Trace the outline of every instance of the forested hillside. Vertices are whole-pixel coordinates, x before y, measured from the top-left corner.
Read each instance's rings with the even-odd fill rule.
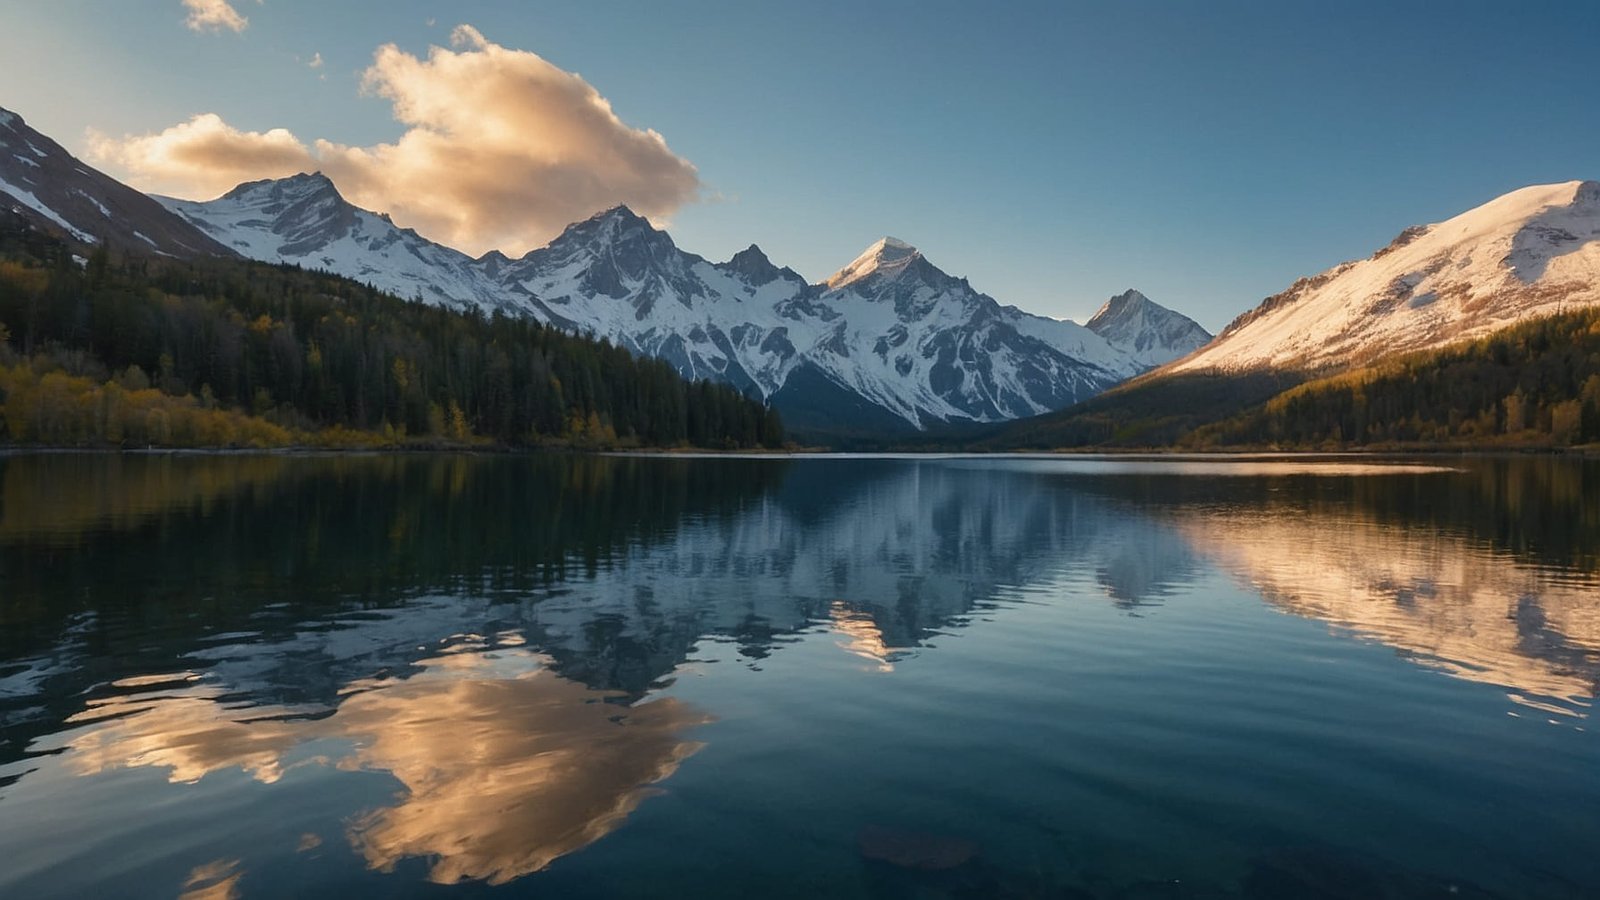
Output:
[[[1481,339],[1438,350],[1407,355],[1383,363],[1312,381],[1283,392],[1259,407],[1191,432],[1180,444],[1195,449],[1249,445],[1300,448],[1433,445],[1562,446],[1600,442],[1600,309],[1591,308],[1530,321]]]
[[[1100,448],[1114,449],[1167,447],[1177,442],[1197,428],[1259,404],[1304,378],[1289,372],[1259,372],[1242,375],[1207,373],[1170,377],[1142,377],[1059,412],[1011,422],[958,436],[946,442],[950,446],[966,446],[989,450],[1034,450]]]
[[[464,314],[388,296],[348,279],[288,267],[217,259],[190,261],[137,257],[115,258],[102,251],[76,261],[62,242],[10,220],[0,224],[0,442],[64,445],[221,446],[474,444],[749,448],[781,445],[784,431],[776,413],[724,385],[685,382],[668,364],[523,319]]]
[[[1027,449],[1335,449],[1453,447],[1559,447],[1600,443],[1600,308],[1589,308],[1531,320],[1485,337],[1434,350],[1396,356],[1375,364],[1317,378],[1291,371],[1160,373],[1138,379],[1063,411],[968,434],[947,437],[944,446],[992,450]]]

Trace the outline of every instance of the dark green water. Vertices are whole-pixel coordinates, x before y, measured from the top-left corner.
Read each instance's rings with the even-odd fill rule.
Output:
[[[518,897],[1600,897],[1600,737],[1592,727],[1600,651],[1600,464],[1567,459],[1503,459],[1159,462],[1003,459],[719,459],[25,455],[0,458],[0,898],[492,896]]]

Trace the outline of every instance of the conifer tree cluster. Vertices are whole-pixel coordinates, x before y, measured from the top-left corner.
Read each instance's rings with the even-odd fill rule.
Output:
[[[1526,322],[1481,338],[1436,350],[1411,354],[1293,387],[1257,408],[1195,431],[1183,442],[1189,446],[1272,445],[1297,448],[1430,445],[1563,446],[1600,443],[1600,309],[1591,308]]]
[[[361,443],[405,443],[742,448],[781,446],[785,436],[777,412],[723,384],[684,381],[665,361],[638,358],[625,349],[518,317],[454,311],[387,295],[349,279],[287,266],[221,259],[182,261],[136,257],[114,258],[103,250],[75,260],[64,244],[36,231],[0,227],[0,325],[6,429],[0,440],[43,443],[146,443],[205,446],[231,443],[277,445],[336,435]]]

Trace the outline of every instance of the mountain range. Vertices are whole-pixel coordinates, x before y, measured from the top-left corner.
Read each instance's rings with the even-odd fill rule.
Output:
[[[934,265],[913,246],[886,236],[823,282],[810,283],[792,269],[776,265],[755,244],[716,264],[679,248],[668,234],[621,205],[570,226],[550,244],[515,260],[495,252],[474,259],[346,202],[329,179],[318,173],[247,183],[208,203],[158,197],[167,208],[221,244],[249,258],[326,269],[400,295],[455,308],[529,316],[670,361],[684,376],[728,382],[779,407],[791,424],[811,431],[890,433],[952,422],[992,422],[1060,409],[1200,346],[1211,338],[1200,326],[1132,291],[1113,299],[1090,326],[1033,315],[997,301]]]
[[[945,423],[1001,421],[1061,409],[1203,345],[1211,336],[1196,323],[1132,290],[1110,300],[1087,325],[1035,315],[1001,303],[935,266],[912,245],[886,236],[826,280],[815,283],[773,262],[755,244],[717,264],[679,248],[668,234],[621,205],[574,224],[548,245],[514,260],[494,251],[476,259],[397,225],[388,216],[354,207],[320,172],[246,183],[209,202],[147,197],[84,164],[6,111],[0,133],[0,191],[11,196],[16,213],[88,246],[100,243],[172,256],[230,255],[333,272],[400,296],[459,310],[526,316],[669,361],[686,378],[726,382],[781,409],[792,427],[820,435],[907,433]]]
[[[1252,382],[1257,391],[1483,335],[1532,318],[1600,302],[1600,182],[1578,181],[1522,188],[1438,224],[1410,227],[1377,253],[1301,280],[1238,317],[1215,339],[1194,321],[1132,290],[1111,298],[1085,325],[1026,313],[943,271],[909,243],[885,236],[832,275],[816,283],[773,261],[755,244],[718,263],[679,248],[670,235],[621,205],[569,226],[551,243],[514,260],[494,250],[476,259],[346,201],[329,179],[318,173],[245,183],[209,202],[146,196],[81,163],[12,113],[0,109],[0,189],[12,213],[88,247],[100,244],[176,257],[233,256],[322,270],[358,280],[395,295],[461,311],[527,317],[668,361],[683,377],[727,383],[770,404],[804,437],[885,439],[1054,414],[1122,385],[1090,406],[1098,410],[1135,388],[1191,376],[1219,379],[1215,390],[1259,372],[1273,377]]]

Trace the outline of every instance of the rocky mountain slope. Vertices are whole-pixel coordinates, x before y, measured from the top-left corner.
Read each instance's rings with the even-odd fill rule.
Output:
[[[225,255],[234,254],[164,208],[160,203],[84,164],[52,140],[29,127],[19,115],[0,108],[0,203],[37,227],[60,233],[75,244],[87,246],[106,244],[138,252],[184,257],[206,254]]]

